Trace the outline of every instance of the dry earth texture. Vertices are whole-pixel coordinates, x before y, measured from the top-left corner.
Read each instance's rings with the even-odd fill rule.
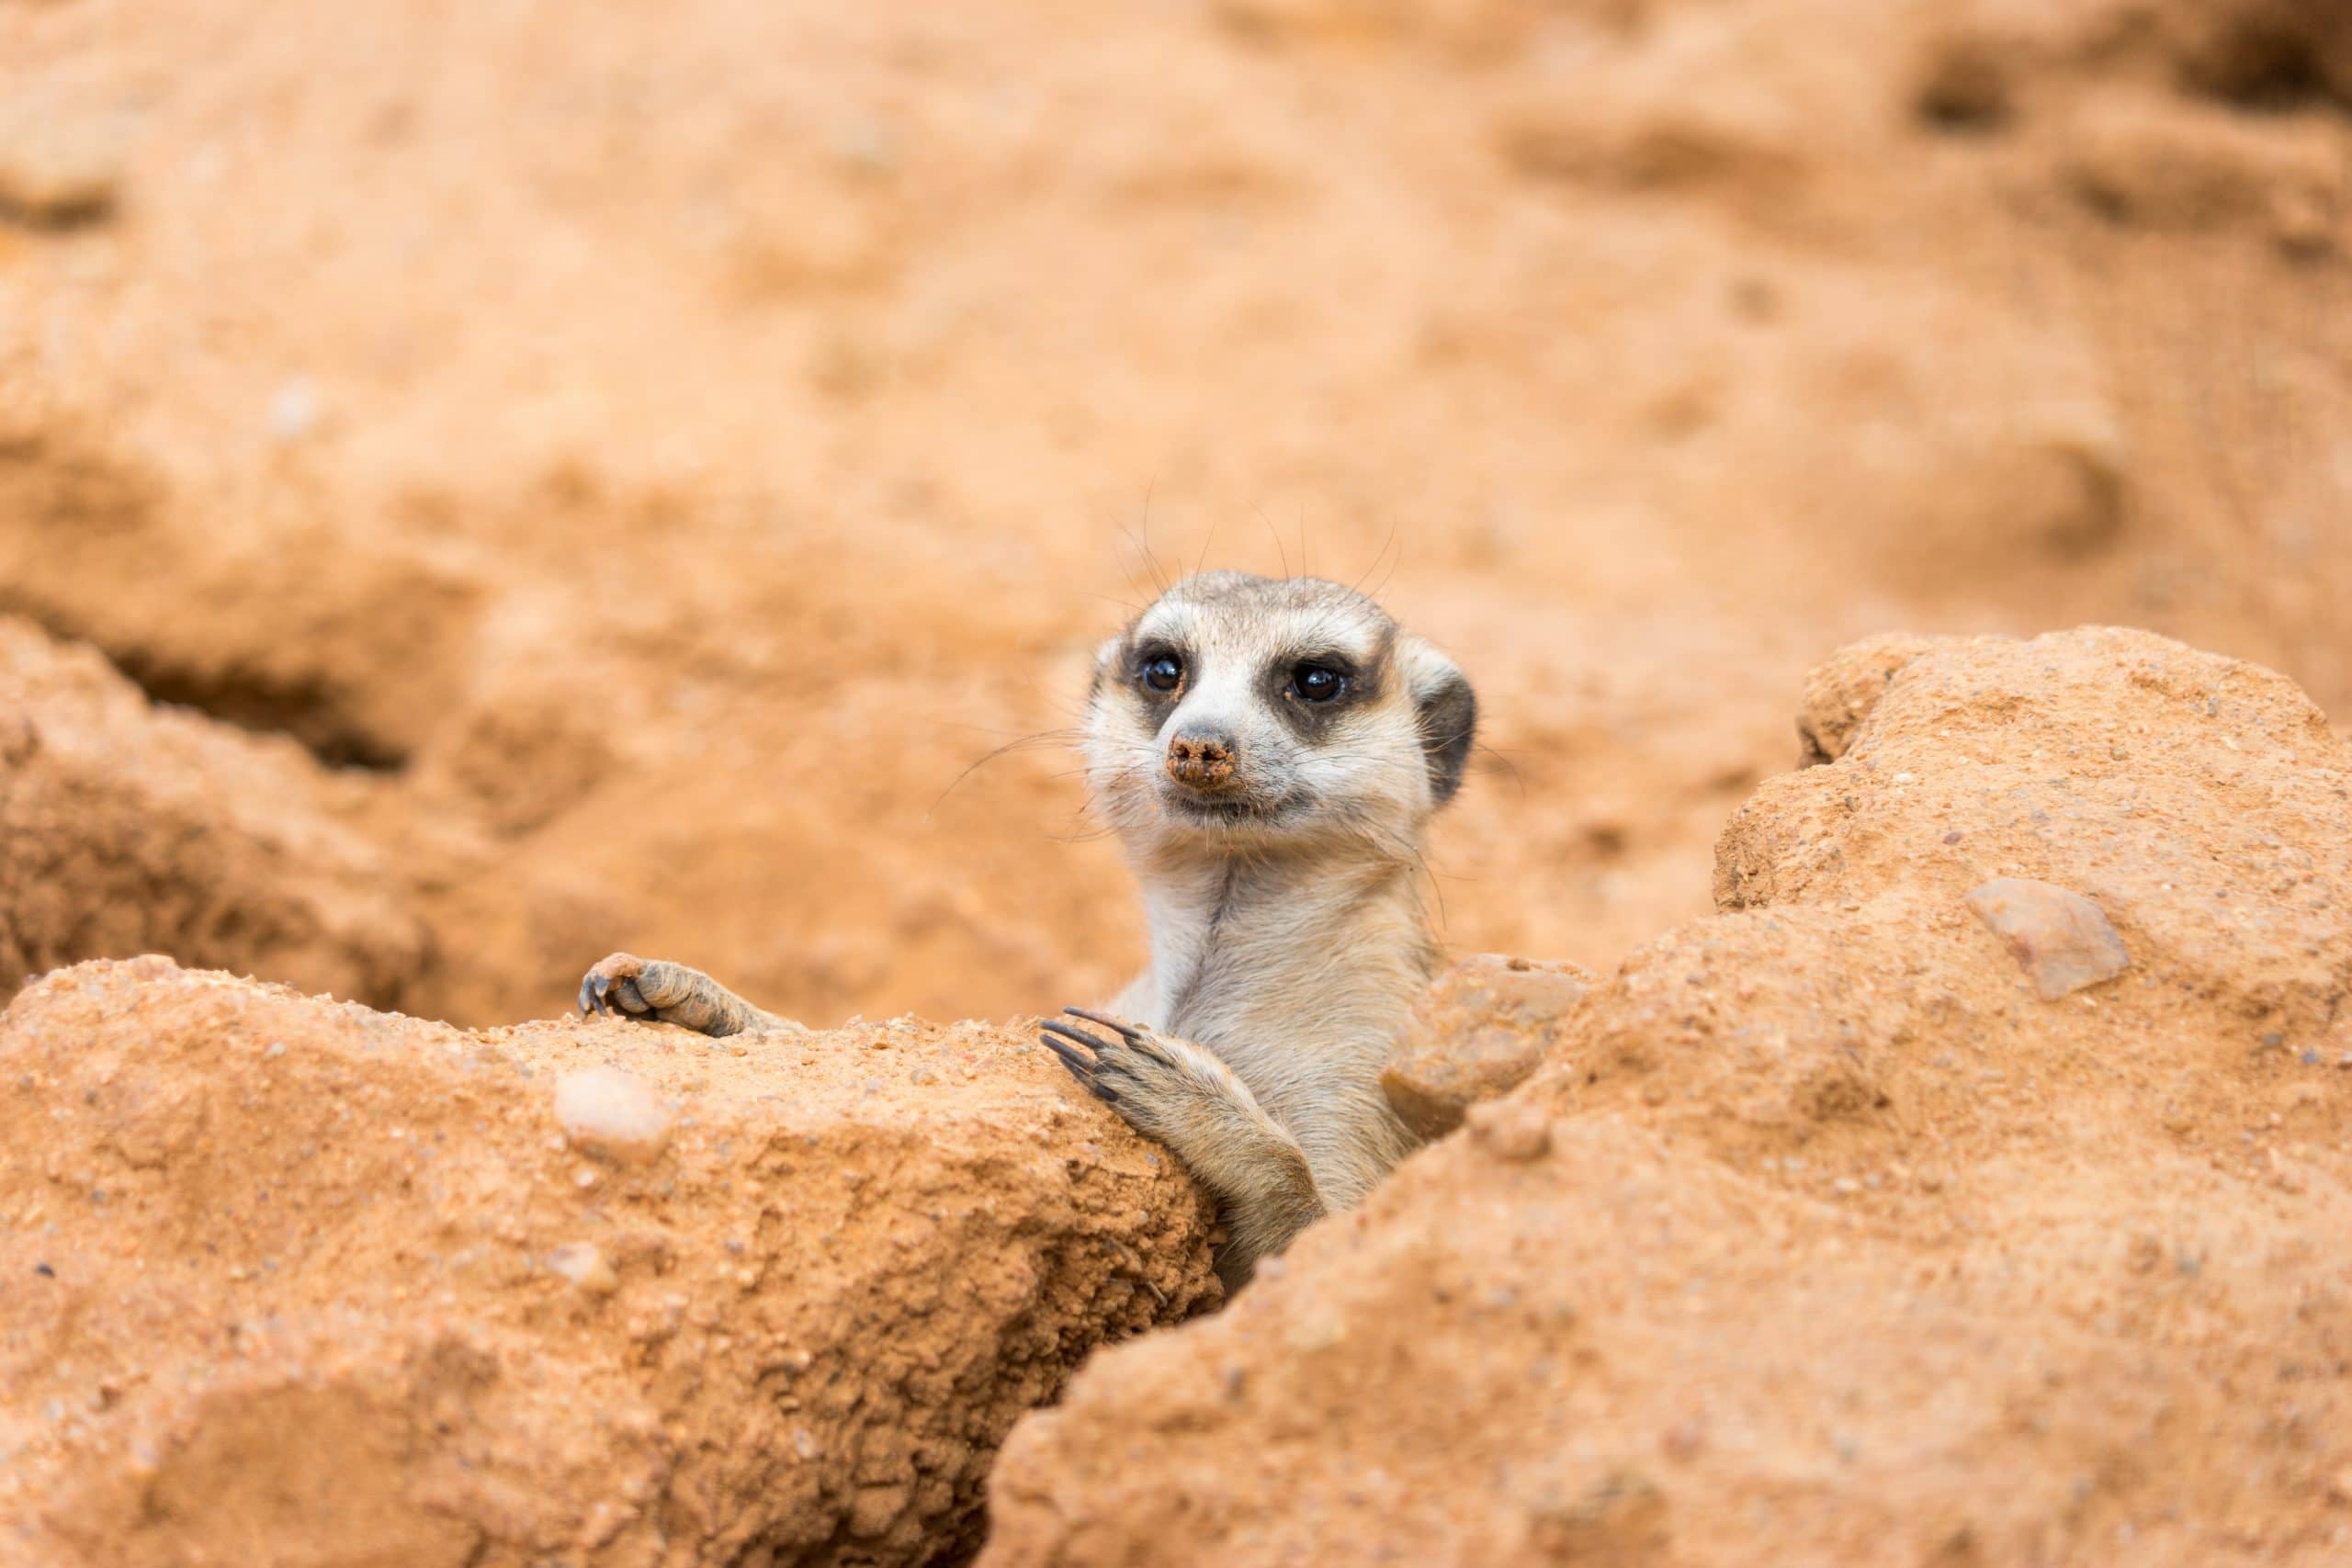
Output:
[[[20,994],[0,1026],[0,1562],[113,1568],[192,1564],[438,1565],[921,1562],[976,1547],[985,1468],[1016,1415],[1050,1399],[1089,1348],[1214,1303],[1204,1203],[1170,1161],[1076,1089],[1020,1031],[900,1021],[725,1046],[670,1030],[606,1021],[547,1023],[472,1034],[148,958],[66,969]]]
[[[2149,626],[2286,671],[2339,716],[2352,702],[2352,20],[2341,0],[1235,0],[1116,7],[693,0],[665,6],[443,6],[418,0],[0,1],[0,605],[94,645],[152,695],[300,741],[341,783],[288,816],[342,821],[389,870],[343,904],[333,872],[303,901],[324,931],[424,929],[299,972],[282,918],[239,926],[196,900],[71,925],[28,964],[157,948],[478,1026],[545,1014],[612,948],[688,957],[789,1016],[1003,1016],[1111,992],[1138,961],[1135,918],[1060,748],[1090,648],[1160,565],[1313,566],[1374,584],[1478,679],[1495,751],[1433,847],[1456,947],[1569,958],[1600,971],[1703,905],[1709,845],[1755,781],[1786,764],[1786,694],[1837,645],[1885,628],[2028,632],[2089,620]]]
[[[83,960],[18,995],[0,1036],[0,1562],[907,1562],[973,1551],[994,1446],[1093,1348],[1213,1300],[1199,1197],[1011,1032],[898,1021],[729,1048],[607,1023],[537,1023],[614,947],[691,960],[791,1017],[1012,1016],[1109,994],[1139,961],[1135,911],[1063,746],[1093,642],[1164,574],[1198,562],[1360,578],[1473,672],[1493,748],[1431,849],[1451,945],[1563,961],[1467,965],[1425,1003],[1386,1087],[1441,1143],[1216,1318],[1099,1357],[995,1472],[992,1561],[2345,1561],[2352,1552],[2347,751],[2319,716],[2352,709],[2352,6],[2342,0],[1217,0],[1208,4],[440,6],[422,0],[0,0],[0,984]],[[2215,653],[2122,631],[1950,641],[2086,622],[2145,625]]]
[[[1813,681],[1804,722],[1835,761],[1770,781],[1736,816],[1718,846],[1717,913],[1655,941],[1555,1021],[1544,1066],[1510,1097],[1472,1108],[1465,1130],[1410,1160],[1361,1213],[1320,1226],[1220,1316],[1095,1358],[1057,1409],[1019,1427],[994,1475],[990,1568],[1052,1563],[2344,1562],[2352,1550],[2352,752],[2290,682],[2140,632],[2089,630],[2022,641],[1896,639],[1851,649]]]

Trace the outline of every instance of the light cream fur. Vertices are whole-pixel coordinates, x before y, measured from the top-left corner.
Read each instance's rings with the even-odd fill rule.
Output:
[[[1149,965],[1108,1010],[1142,1026],[1150,1043],[1185,1070],[1112,1076],[1115,1107],[1141,1130],[1164,1140],[1224,1204],[1230,1238],[1219,1269],[1237,1282],[1320,1214],[1357,1203],[1415,1145],[1377,1084],[1402,1019],[1439,962],[1422,895],[1424,828],[1440,803],[1425,716],[1430,694],[1453,686],[1465,708],[1456,754],[1467,750],[1468,693],[1453,663],[1351,590],[1314,580],[1272,581],[1223,573],[1180,582],[1099,653],[1084,744],[1096,806],[1121,838],[1140,886],[1149,930]],[[1200,820],[1161,761],[1177,735],[1205,729],[1232,737],[1244,785],[1272,807],[1264,819]],[[1273,680],[1287,660],[1328,651],[1378,677],[1380,691],[1305,737],[1276,707],[1293,697]],[[1140,652],[1180,649],[1188,683],[1173,704],[1139,696],[1132,668]]]
[[[1458,784],[1476,716],[1461,671],[1433,647],[1398,627],[1371,599],[1333,582],[1218,572],[1185,580],[1099,651],[1083,744],[1094,806],[1118,835],[1139,885],[1151,942],[1148,967],[1089,1029],[1051,1021],[1045,1043],[1136,1129],[1165,1143],[1220,1201],[1229,1236],[1217,1267],[1233,1285],[1324,1213],[1356,1204],[1415,1145],[1377,1083],[1402,1020],[1439,962],[1422,894],[1425,826]],[[586,975],[580,1008],[675,1023],[716,1035],[799,1027],[756,1008],[697,970],[616,953]],[[1287,682],[1302,660],[1331,663],[1351,672],[1345,699],[1307,705]],[[1179,691],[1148,694],[1137,660],[1156,649],[1180,659],[1185,674]],[[1174,742],[1209,736],[1218,749],[1216,767],[1180,766]]]

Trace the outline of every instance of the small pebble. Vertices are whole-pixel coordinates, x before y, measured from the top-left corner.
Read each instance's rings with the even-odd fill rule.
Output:
[[[564,1073],[558,1081],[554,1100],[555,1116],[571,1144],[588,1154],[627,1163],[643,1163],[657,1158],[666,1145],[673,1119],[651,1083],[638,1076],[615,1067],[602,1066]]]
[[[1545,1154],[1551,1145],[1552,1132],[1550,1120],[1537,1106],[1490,1100],[1469,1108],[1465,1120],[1472,1140],[1498,1158],[1516,1162],[1534,1160]]]
[[[610,1294],[619,1287],[617,1272],[598,1247],[585,1242],[566,1244],[551,1250],[544,1259],[548,1268],[588,1293],[601,1295]]]
[[[281,443],[292,443],[311,433],[318,423],[320,412],[320,399],[314,384],[306,378],[298,377],[282,384],[273,396],[268,415],[268,430],[272,438]]]
[[[2044,1000],[2055,1000],[2124,972],[2131,961],[2120,937],[2098,905],[2070,889],[2030,879],[1999,878],[1975,888],[1966,896],[1966,903],[1990,931],[2004,940]]]

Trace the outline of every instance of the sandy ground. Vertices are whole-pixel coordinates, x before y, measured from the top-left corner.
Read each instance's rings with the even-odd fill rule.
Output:
[[[0,16],[0,604],[96,646],[154,695],[296,738],[356,782],[339,794],[433,933],[401,1007],[478,1025],[555,1012],[586,964],[616,946],[694,962],[796,1017],[1004,1015],[1105,993],[1139,957],[1132,898],[1055,733],[1069,723],[1088,653],[1161,578],[1202,562],[1361,580],[1474,672],[1492,748],[1433,852],[1453,942],[1611,967],[1636,943],[1708,908],[1709,847],[1748,789],[1795,756],[1788,721],[1804,669],[1856,635],[2129,621],[2283,669],[2339,719],[2352,707],[2352,36],[2339,5],[2202,0],[1883,6],[1849,0],[1242,0],[1136,6],[516,4],[19,1]]]

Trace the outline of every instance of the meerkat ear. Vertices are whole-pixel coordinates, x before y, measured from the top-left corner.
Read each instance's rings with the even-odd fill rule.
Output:
[[[1420,638],[1408,637],[1403,649],[1403,665],[1427,763],[1433,805],[1443,807],[1458,792],[1475,740],[1477,715],[1476,698],[1465,676],[1452,660]]]

